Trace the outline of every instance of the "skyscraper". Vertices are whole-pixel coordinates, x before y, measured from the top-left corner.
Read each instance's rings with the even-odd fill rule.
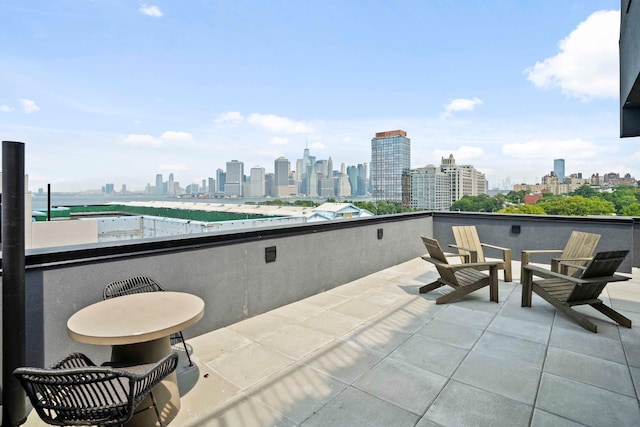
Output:
[[[404,130],[395,130],[385,132],[378,132],[371,141],[371,186],[370,191],[374,201],[386,201],[398,203],[410,207],[410,140]]]
[[[564,183],[565,173],[565,160],[563,159],[554,159],[554,175],[558,178],[558,182],[559,184],[563,184]]]
[[[243,197],[244,163],[236,160],[231,161],[226,163],[226,173],[225,194],[230,196],[234,196]]]
[[[265,197],[265,168],[257,166],[250,169],[250,192],[249,196],[254,197]]]
[[[155,194],[163,194],[163,176],[162,174],[158,174],[156,175]]]
[[[226,182],[226,173],[221,169],[217,169],[216,174],[216,183],[217,187],[216,189],[216,193],[224,193],[225,186]]]
[[[288,196],[289,192],[288,190],[289,182],[289,160],[286,158],[281,156],[275,160],[274,164],[274,168],[275,180],[274,184],[276,188],[277,197]]]

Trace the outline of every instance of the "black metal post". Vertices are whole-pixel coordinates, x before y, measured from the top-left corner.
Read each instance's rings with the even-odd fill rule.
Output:
[[[51,184],[47,184],[47,221],[51,221]]]
[[[26,422],[26,395],[19,382],[12,374],[14,369],[25,364],[26,349],[25,342],[25,199],[24,158],[24,144],[19,142],[2,141],[2,286],[3,346],[2,427],[17,426]]]

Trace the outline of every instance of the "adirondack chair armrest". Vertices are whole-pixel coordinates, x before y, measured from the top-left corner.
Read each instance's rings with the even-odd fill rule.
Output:
[[[481,243],[481,246],[489,248],[494,249],[505,252],[511,252],[511,249],[509,248],[502,247],[485,243]]]
[[[530,260],[530,256],[534,254],[553,253],[560,253],[560,254],[564,251],[560,250],[547,250],[541,249],[543,250],[525,250],[521,251],[521,261],[522,267],[523,267],[528,264]]]
[[[424,255],[420,257],[422,258],[422,259],[431,263],[435,265],[446,267],[450,266],[450,264],[440,261],[431,257],[427,255]]]
[[[523,266],[522,267],[524,272],[531,272],[533,276],[545,278],[558,278],[570,280],[575,282],[576,278],[569,276],[540,267],[534,265],[528,264]],[[582,279],[577,279],[578,280]]]
[[[591,284],[589,283],[615,282],[626,281],[631,279],[631,277],[624,276],[616,274],[612,276],[607,276],[599,277],[584,279],[577,279],[581,281],[577,285]]]
[[[454,271],[457,270],[472,268],[496,268],[502,263],[495,261],[493,262],[482,262],[459,264],[449,264],[445,266],[445,267]]]
[[[463,247],[458,245],[452,244],[450,244],[449,247],[460,250],[466,251],[468,253],[460,253],[454,254],[448,255],[450,254],[445,253],[445,256],[458,256],[463,258],[463,262],[466,264],[472,262],[476,262],[477,260],[477,250]]]

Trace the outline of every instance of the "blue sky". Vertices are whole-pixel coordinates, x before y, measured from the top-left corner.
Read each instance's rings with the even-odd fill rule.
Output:
[[[533,183],[553,169],[553,158],[565,158],[566,173],[629,173],[640,179],[640,155],[636,138],[619,139],[618,78],[619,1],[511,0],[352,1],[348,0],[193,1],[77,0],[16,1],[0,0],[0,139],[25,142],[30,190],[52,183],[52,191],[81,191],[112,183],[135,191],[154,181],[156,173],[173,173],[182,186],[211,177],[230,160],[243,160],[246,174],[257,165],[272,173],[275,157],[286,156],[294,168],[306,145],[319,160],[331,156],[335,167],[370,162],[370,140],[377,131],[406,129],[412,145],[412,168],[438,163],[452,152],[458,164],[471,164],[485,173],[491,187],[524,182]]]

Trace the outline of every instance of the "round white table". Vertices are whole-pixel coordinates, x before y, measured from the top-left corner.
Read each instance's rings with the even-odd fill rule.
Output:
[[[185,293],[166,291],[133,294],[104,300],[83,308],[70,317],[67,323],[68,332],[71,338],[81,343],[112,346],[111,361],[130,363],[153,363],[171,352],[170,335],[184,329],[200,320],[204,314],[204,301],[197,296]],[[175,417],[180,407],[180,398],[175,371],[154,389],[154,394],[163,423],[166,424]],[[136,415],[127,425],[149,426],[158,424],[154,411],[145,411]]]

